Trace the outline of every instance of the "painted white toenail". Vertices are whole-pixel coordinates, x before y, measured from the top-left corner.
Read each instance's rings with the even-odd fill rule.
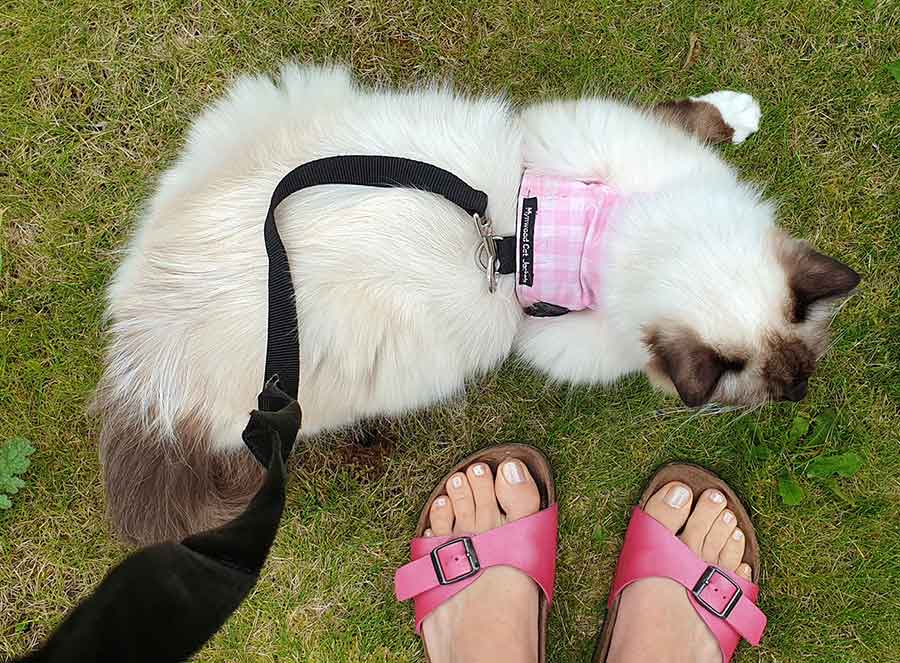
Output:
[[[524,477],[518,466],[518,462],[512,461],[504,464],[503,471],[504,476],[509,484],[514,485],[524,482]]]
[[[678,485],[669,489],[666,495],[665,500],[668,505],[674,508],[681,508],[687,504],[690,498],[690,491],[683,486]]]
[[[446,498],[442,497],[440,497],[435,500],[435,505],[439,507],[443,507],[445,506],[447,502]]]
[[[735,530],[732,535],[732,538],[737,541],[743,540],[744,536],[741,530]]]
[[[708,495],[710,500],[715,503],[722,503],[725,499],[724,495],[717,491],[710,491]]]
[[[480,465],[475,465],[473,468],[473,473],[474,475],[479,477],[484,476],[485,472],[485,470],[484,466]]]
[[[731,524],[734,520],[734,515],[730,512],[725,511],[723,515],[723,519],[726,524]]]
[[[461,488],[462,486],[462,478],[458,476],[454,476],[451,481],[451,485],[455,488]]]

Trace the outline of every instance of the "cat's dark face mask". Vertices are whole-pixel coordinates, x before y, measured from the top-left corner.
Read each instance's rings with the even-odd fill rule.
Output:
[[[696,407],[711,403],[739,406],[754,406],[773,401],[799,401],[804,398],[818,361],[830,347],[830,324],[837,304],[855,290],[861,277],[853,270],[839,261],[814,251],[807,243],[793,239],[779,231],[774,237],[776,256],[785,273],[785,300],[779,303],[780,319],[772,320],[755,341],[743,344],[703,337],[687,325],[664,322],[646,328],[643,340],[650,357],[645,369],[650,380],[661,389],[677,393],[687,406]]]

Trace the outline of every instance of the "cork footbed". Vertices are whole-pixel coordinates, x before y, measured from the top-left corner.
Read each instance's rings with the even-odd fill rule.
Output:
[[[640,498],[638,505],[643,509],[652,495],[656,493],[660,488],[670,482],[677,481],[686,485],[691,489],[695,501],[704,490],[715,488],[726,496],[728,508],[736,515],[737,526],[745,533],[745,549],[742,561],[751,566],[753,583],[759,583],[759,549],[757,537],[751,520],[742,502],[734,491],[720,478],[712,472],[702,467],[687,463],[671,463],[662,466],[649,481]],[[609,609],[597,642],[593,663],[602,663],[606,661],[616,620],[619,603],[617,599]]]
[[[536,448],[522,444],[507,444],[489,448],[475,453],[461,461],[448,472],[431,493],[422,510],[415,532],[415,537],[422,537],[428,525],[430,506],[437,497],[447,494],[446,484],[450,476],[465,469],[475,463],[486,463],[490,468],[496,478],[497,467],[505,460],[515,459],[524,463],[539,489],[540,497],[540,511],[555,503],[556,499],[552,473],[549,463],[543,454]],[[543,592],[539,592],[538,637],[538,651],[540,663],[546,663],[546,635],[549,607]],[[423,637],[426,661],[431,662]]]

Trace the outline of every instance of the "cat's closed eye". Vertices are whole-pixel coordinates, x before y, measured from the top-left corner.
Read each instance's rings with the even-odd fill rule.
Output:
[[[736,358],[734,359],[725,359],[724,367],[726,372],[738,373],[744,370],[747,364],[746,360],[742,358]]]

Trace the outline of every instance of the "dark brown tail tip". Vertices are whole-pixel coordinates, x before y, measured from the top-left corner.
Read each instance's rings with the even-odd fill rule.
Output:
[[[212,451],[206,422],[198,416],[187,416],[177,425],[175,439],[167,439],[149,430],[131,413],[123,413],[121,408],[106,402],[99,412],[103,419],[100,437],[100,454],[106,490],[107,513],[116,534],[127,542],[139,545],[181,539],[191,534],[217,527],[234,518],[243,511],[262,484],[265,472],[244,446],[233,452]]]
[[[66,663],[74,661],[114,661],[122,663],[164,663],[188,660],[225,622],[255,585],[277,532],[284,504],[285,468],[279,434],[273,430],[259,444],[267,450],[270,461],[262,487],[242,514],[224,526],[189,537],[180,543],[170,542],[146,547],[131,555],[109,572],[103,582],[67,616],[41,648],[17,663]]]
[[[659,103],[653,109],[656,114],[665,121],[686,131],[711,144],[730,142],[734,134],[734,129],[725,122],[719,110],[712,104],[700,100],[682,99]]]

